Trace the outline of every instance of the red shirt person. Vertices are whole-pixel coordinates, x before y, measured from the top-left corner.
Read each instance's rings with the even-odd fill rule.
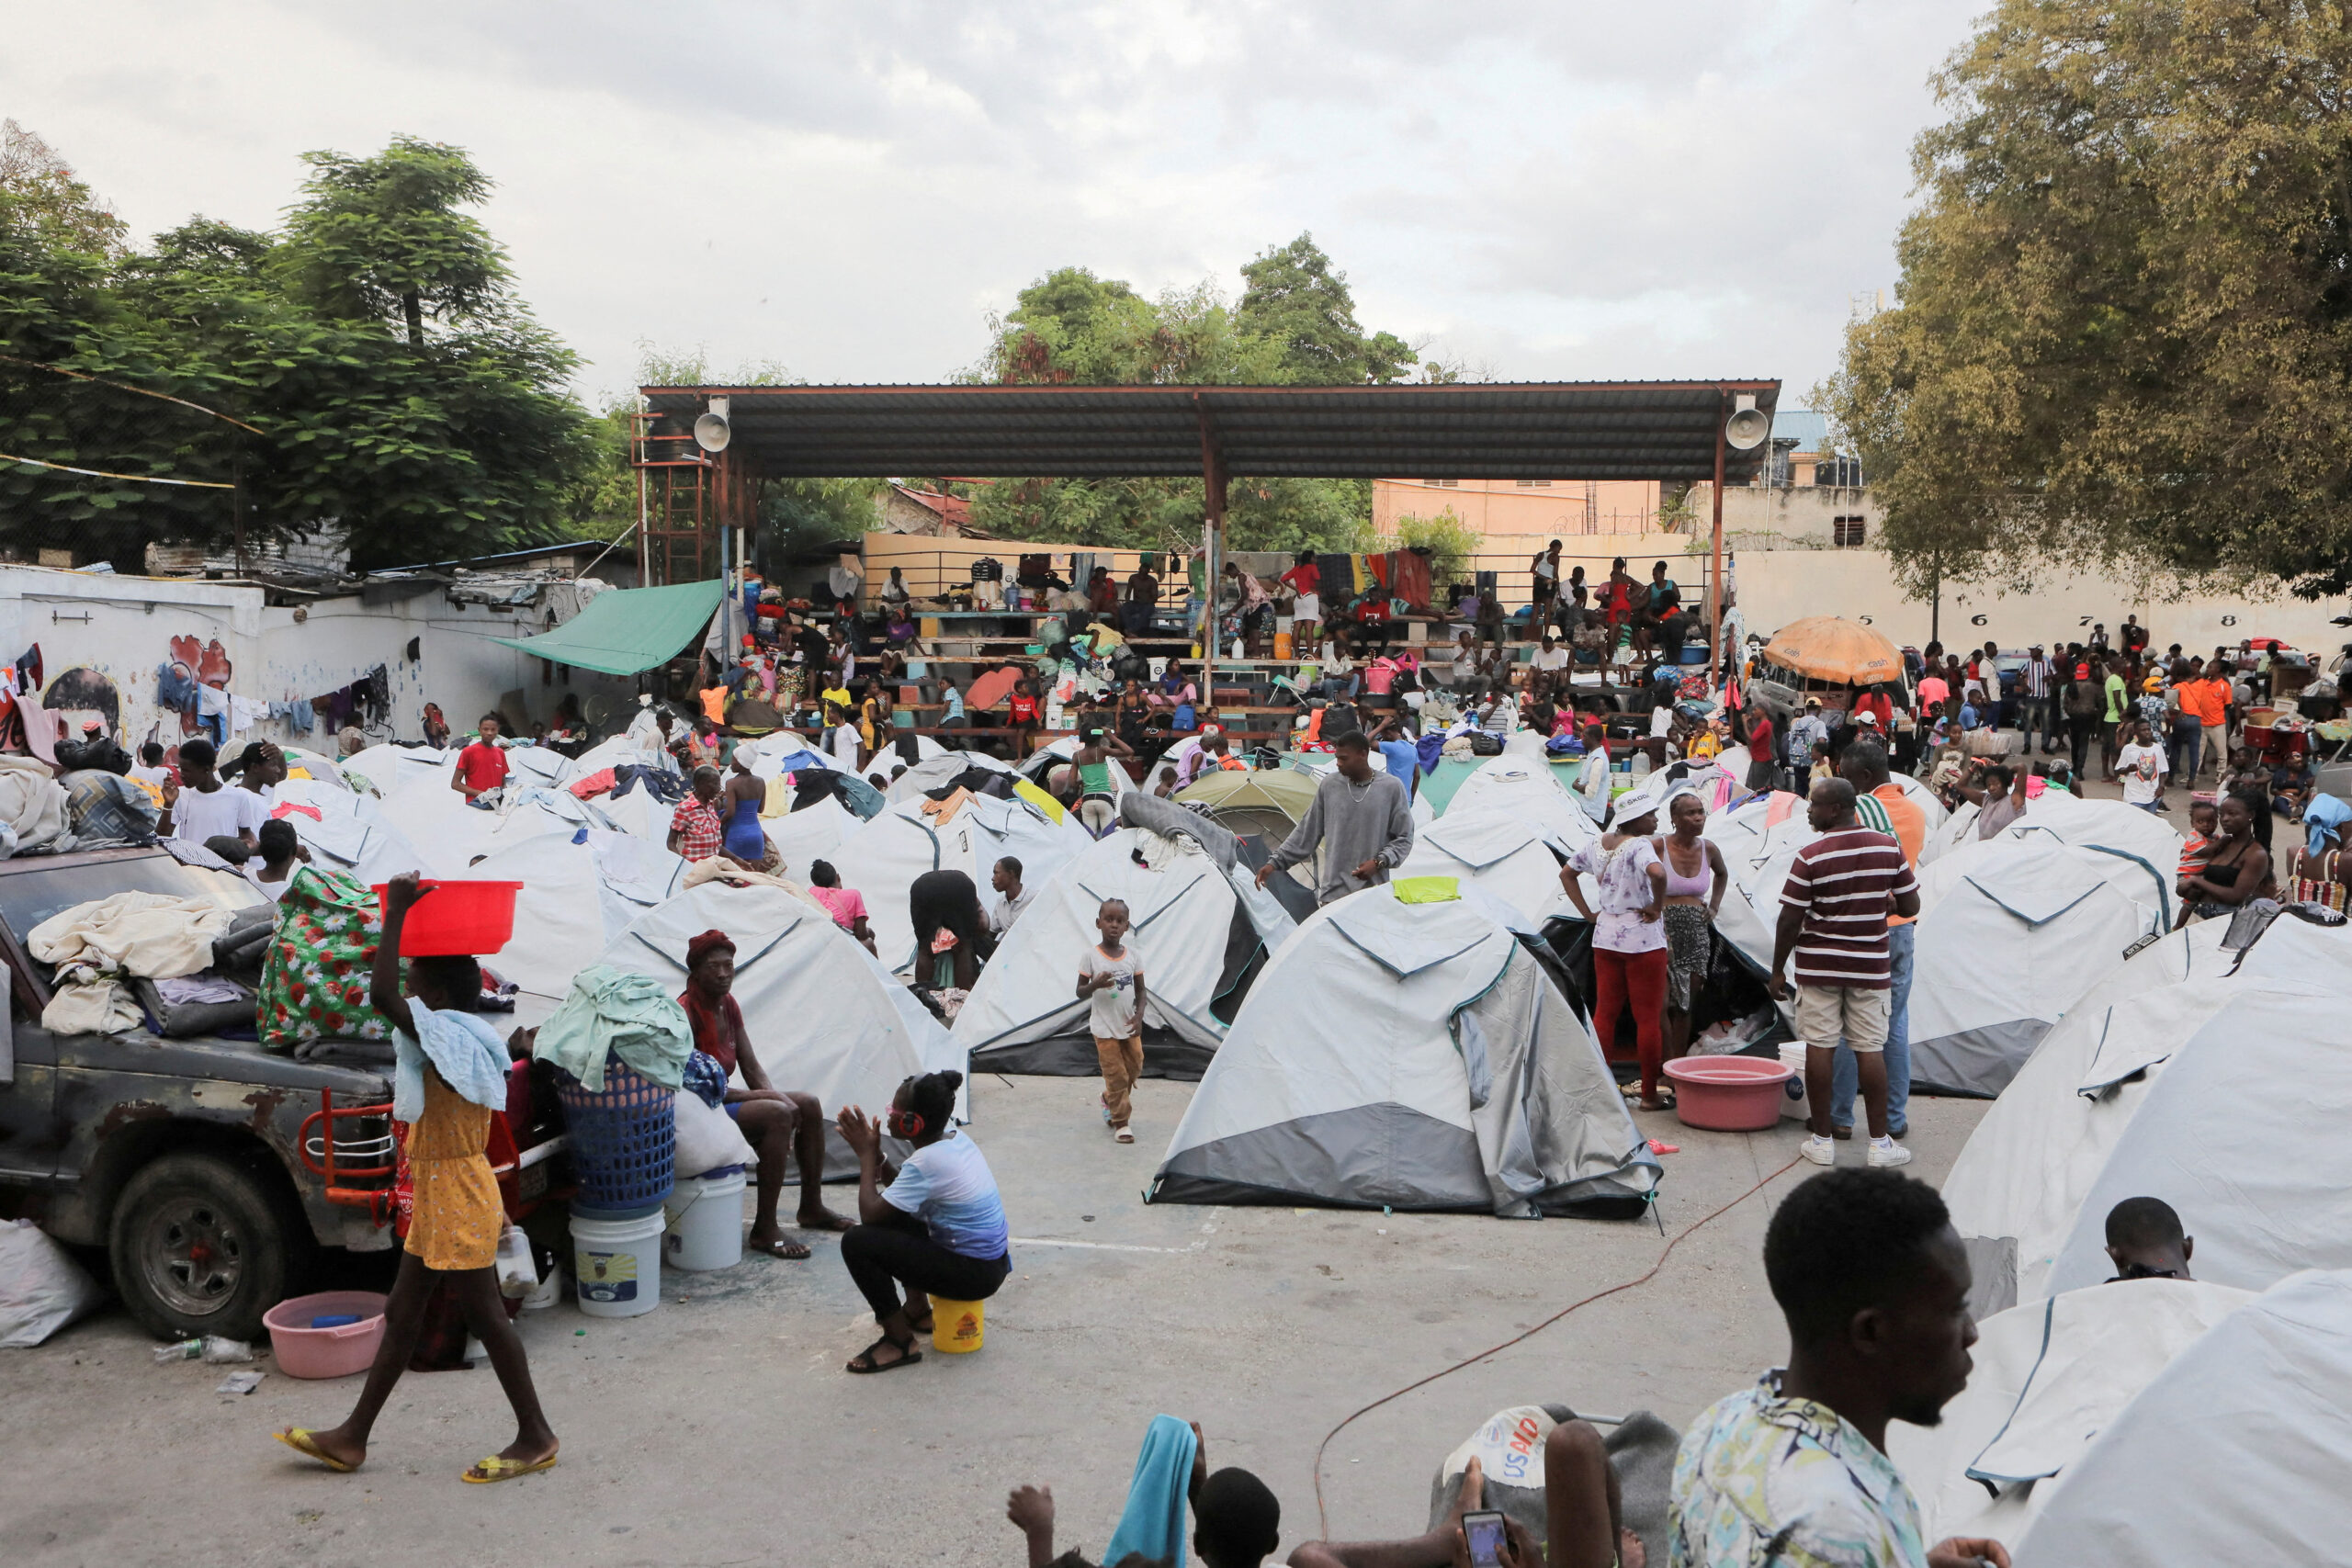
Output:
[[[458,758],[451,786],[469,801],[505,784],[509,770],[505,755],[497,744],[503,723],[498,714],[484,714],[480,722],[480,739],[465,747]]]

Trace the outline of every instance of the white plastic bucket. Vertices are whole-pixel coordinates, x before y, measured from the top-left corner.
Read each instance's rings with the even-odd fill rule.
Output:
[[[662,1259],[672,1267],[694,1272],[734,1267],[742,1258],[744,1168],[737,1166],[725,1172],[679,1181],[664,1206],[666,1220],[662,1244]]]
[[[661,1241],[665,1226],[665,1210],[656,1203],[641,1211],[615,1217],[589,1217],[575,1209],[571,1219],[578,1300],[581,1310],[591,1316],[621,1317],[639,1315],[658,1307],[660,1298]]]
[[[1782,1042],[1779,1047],[1781,1060],[1797,1075],[1785,1085],[1781,1108],[1781,1118],[1807,1122],[1810,1116],[1810,1108],[1806,1096],[1805,1076],[1808,1047],[1803,1040]]]

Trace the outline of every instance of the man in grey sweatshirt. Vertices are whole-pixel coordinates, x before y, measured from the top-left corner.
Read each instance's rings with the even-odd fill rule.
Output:
[[[1326,904],[1387,879],[1389,872],[1410,855],[1414,829],[1405,788],[1395,778],[1373,767],[1368,739],[1360,731],[1349,730],[1332,741],[1338,770],[1324,780],[1306,818],[1256,874],[1261,887],[1273,873],[1306,861],[1322,845],[1322,871],[1317,886],[1317,903]]]

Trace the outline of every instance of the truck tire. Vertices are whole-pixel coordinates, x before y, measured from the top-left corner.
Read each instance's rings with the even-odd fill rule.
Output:
[[[266,1180],[232,1158],[203,1153],[174,1153],[154,1159],[131,1176],[115,1204],[109,1226],[109,1256],[115,1284],[134,1319],[166,1340],[209,1335],[253,1341],[262,1336],[264,1313],[300,1287],[311,1258],[311,1238]]]

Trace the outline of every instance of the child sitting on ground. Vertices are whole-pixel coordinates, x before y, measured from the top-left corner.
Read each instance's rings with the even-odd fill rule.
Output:
[[[1138,951],[1126,940],[1130,925],[1129,908],[1124,900],[1112,897],[1102,902],[1096,920],[1101,940],[1082,956],[1076,988],[1077,998],[1090,1000],[1090,1023],[1105,1087],[1102,1098],[1104,1118],[1120,1144],[1136,1142],[1129,1126],[1132,1089],[1143,1066],[1141,1033],[1146,995],[1144,963]]]

